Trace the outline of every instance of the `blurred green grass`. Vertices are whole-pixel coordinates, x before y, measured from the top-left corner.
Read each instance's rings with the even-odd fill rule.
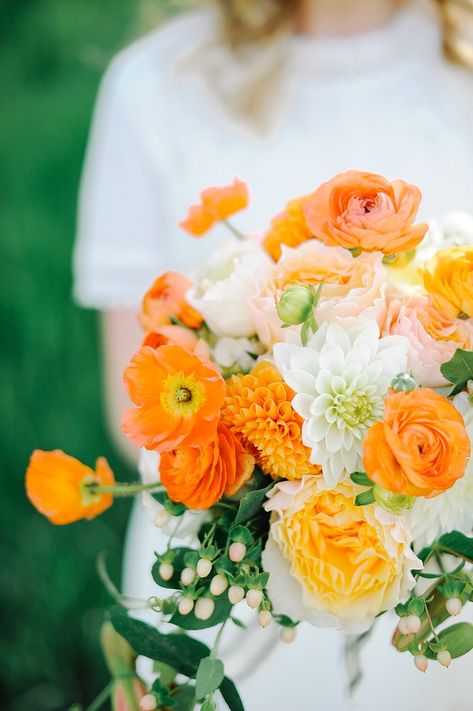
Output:
[[[92,107],[99,80],[110,56],[138,32],[139,0],[20,0],[0,4],[0,83],[3,102],[0,115],[0,226],[2,277],[0,281],[2,341],[0,360],[1,386],[1,449],[2,453],[0,515],[3,536],[0,557],[0,604],[3,616],[0,656],[1,708],[28,711],[62,711],[75,701],[87,705],[108,679],[98,647],[97,635],[104,608],[109,601],[94,569],[98,551],[108,549],[113,577],[119,580],[121,548],[130,504],[118,502],[108,513],[95,521],[78,523],[68,527],[54,527],[34,511],[24,496],[24,472],[31,450],[61,448],[90,465],[103,453],[121,478],[133,476],[118,459],[104,429],[96,314],[78,309],[71,303],[71,252],[74,239],[76,196]]]

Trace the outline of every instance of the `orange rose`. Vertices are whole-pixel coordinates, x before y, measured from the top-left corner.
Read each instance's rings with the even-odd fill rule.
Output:
[[[201,203],[190,206],[186,219],[180,222],[179,225],[193,236],[200,237],[211,229],[216,222],[223,220],[247,207],[249,200],[248,188],[245,183],[235,178],[231,185],[220,187],[209,187],[200,194]]]
[[[203,320],[200,314],[187,303],[185,296],[192,284],[188,278],[176,272],[168,271],[157,278],[142,300],[142,309],[139,319],[146,332],[155,331],[160,327],[172,323],[171,315],[175,317],[186,326],[192,329],[199,328]]]
[[[283,212],[272,219],[270,228],[263,239],[263,246],[270,256],[276,261],[281,257],[281,247],[283,244],[294,248],[312,237],[311,231],[308,227],[304,214],[304,207],[309,196],[302,197],[294,199],[288,202]]]
[[[373,481],[391,491],[411,496],[434,497],[449,488],[464,475],[470,451],[470,444],[462,416],[448,399],[427,388],[422,388],[409,392],[392,392],[385,398],[384,421],[373,424],[368,431],[363,444],[363,461],[366,472]]]
[[[307,201],[305,208],[305,215],[308,225],[314,236],[329,246],[340,246],[350,249],[370,251],[381,251],[386,255],[411,250],[422,240],[428,228],[427,224],[413,224],[421,198],[421,192],[417,187],[400,180],[389,182],[380,175],[355,171],[349,171],[338,175],[321,186]]]
[[[436,253],[425,266],[423,273],[424,287],[430,295],[435,307],[444,312],[451,318],[459,316],[473,317],[473,245],[447,248]]]
[[[224,493],[228,495],[234,495],[252,475],[254,467],[254,459],[243,448],[233,433],[224,425],[220,423],[214,440],[205,446],[180,447],[173,451],[162,454],[160,468],[161,481],[173,501],[180,502],[193,509],[208,509],[220,499]]]

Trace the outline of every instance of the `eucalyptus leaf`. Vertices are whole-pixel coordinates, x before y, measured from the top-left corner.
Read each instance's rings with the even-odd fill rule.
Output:
[[[447,362],[441,365],[440,369],[443,376],[455,385],[450,394],[454,395],[460,392],[467,384],[468,380],[473,379],[473,351],[465,350],[458,348],[451,359]]]
[[[210,656],[201,660],[198,669],[196,679],[196,696],[197,700],[201,700],[210,695],[219,688],[224,678],[224,666],[221,660]]]

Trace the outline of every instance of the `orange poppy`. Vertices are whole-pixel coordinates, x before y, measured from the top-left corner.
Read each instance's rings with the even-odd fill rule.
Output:
[[[234,495],[252,475],[254,467],[254,458],[246,452],[233,433],[224,425],[220,423],[213,441],[203,446],[182,446],[173,451],[162,454],[160,466],[161,481],[173,501],[184,503],[189,509],[207,509],[220,500],[223,494]]]
[[[113,486],[115,482],[113,473],[104,457],[100,457],[97,461],[95,471],[60,450],[50,451],[35,450],[32,454],[26,474],[26,488],[27,496],[38,511],[43,514],[54,524],[63,525],[82,519],[92,519],[110,507],[113,501],[112,494],[94,491],[90,484]]]
[[[263,239],[263,246],[270,256],[276,261],[280,258],[282,245],[286,245],[290,247],[296,247],[309,239],[313,237],[312,233],[307,224],[304,214],[304,206],[309,196],[294,199],[288,202],[283,212],[272,219],[270,228]]]
[[[249,200],[249,194],[247,184],[236,178],[231,185],[220,187],[209,187],[200,194],[200,203],[190,206],[186,219],[178,223],[181,227],[195,237],[200,237],[210,230],[216,222],[223,220],[247,207]]]
[[[131,399],[137,406],[126,411],[122,423],[123,431],[138,446],[163,452],[172,450],[181,445],[196,445],[209,443],[214,437],[222,404],[225,396],[225,382],[214,365],[200,356],[175,345],[165,345],[155,349],[149,346],[142,347],[133,357],[124,374],[125,383]]]
[[[142,308],[139,319],[146,332],[155,331],[160,327],[172,323],[172,315],[190,329],[198,329],[203,320],[201,315],[187,303],[185,296],[192,283],[186,276],[169,270],[156,279],[150,289],[146,292],[142,302]]]

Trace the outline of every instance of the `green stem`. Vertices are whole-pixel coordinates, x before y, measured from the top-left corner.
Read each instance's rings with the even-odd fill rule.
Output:
[[[91,489],[91,493],[110,493],[117,497],[126,496],[133,496],[146,491],[159,491],[163,489],[162,485],[158,482],[150,484],[144,484],[137,482],[132,483],[120,482],[113,485],[104,485],[93,482],[85,485]]]
[[[425,601],[424,609],[432,632],[437,642],[439,641],[439,639],[434,627],[430,613],[429,613],[427,601]]]
[[[113,685],[113,679],[97,696],[85,710],[86,711],[96,711],[102,707],[109,697],[111,693]]]
[[[235,227],[232,224],[228,219],[223,219],[222,222],[238,240],[245,240],[245,238],[244,234]]]
[[[224,620],[224,621],[221,625],[219,630],[215,638],[215,639],[211,652],[211,657],[217,657],[219,647],[221,639],[222,634],[226,624],[229,618],[228,618]]]

